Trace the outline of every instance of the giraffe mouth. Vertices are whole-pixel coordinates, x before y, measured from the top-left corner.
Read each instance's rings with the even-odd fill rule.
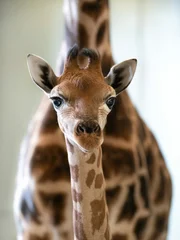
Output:
[[[98,136],[92,136],[95,134],[84,134],[83,136],[81,135],[82,136],[77,136],[76,134],[75,139],[75,140],[80,149],[84,152],[88,152],[92,151],[96,148],[100,147],[101,144],[102,146],[103,140],[103,135],[101,134]]]

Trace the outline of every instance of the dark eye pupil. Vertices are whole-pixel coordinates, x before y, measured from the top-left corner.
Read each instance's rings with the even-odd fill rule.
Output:
[[[109,108],[109,109],[113,109],[112,108],[115,103],[115,98],[113,97],[111,98],[109,98],[106,103]]]
[[[55,107],[57,108],[60,107],[63,101],[61,98],[54,98],[53,101],[54,108]]]

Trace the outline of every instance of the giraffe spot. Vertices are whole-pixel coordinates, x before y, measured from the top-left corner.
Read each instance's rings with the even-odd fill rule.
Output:
[[[123,234],[115,234],[112,236],[112,240],[128,240],[128,236]]]
[[[58,130],[56,129],[59,129],[59,126],[57,120],[57,115],[52,105],[49,105],[48,109],[47,110],[46,117],[42,119],[42,121],[40,125],[40,133],[52,133]]]
[[[42,236],[38,236],[34,234],[29,234],[28,239],[29,240],[51,240],[51,238],[50,234],[46,233]]]
[[[156,215],[154,230],[156,231],[153,234],[151,239],[159,239],[159,238],[162,233],[167,231],[168,223],[168,214],[166,213],[162,213],[164,214],[161,214],[157,216]]]
[[[94,180],[95,176],[95,170],[93,169],[89,171],[86,179],[86,185],[90,188]]]
[[[119,135],[119,136],[127,141],[130,141],[132,137],[132,131],[133,133],[132,127],[133,129],[132,122],[129,118],[121,118],[123,119],[119,119],[118,122],[117,135]]]
[[[69,166],[67,158],[67,154],[63,148],[58,145],[48,145],[44,147],[40,146],[37,146],[34,151],[30,164],[31,173],[35,179],[37,179],[38,182],[55,181],[62,179],[65,180],[63,179],[69,180],[70,175],[69,172]]]
[[[134,185],[130,185],[128,190],[128,194],[126,200],[125,198],[125,202],[120,213],[118,217],[118,222],[124,220],[122,219],[126,219],[128,220],[132,219],[135,213],[136,213],[137,207],[135,200],[135,187]]]
[[[79,170],[78,165],[73,165],[75,166],[70,165],[71,177],[75,182],[77,182],[79,177]]]
[[[101,172],[100,174],[96,175],[95,184],[95,188],[101,188],[103,183],[103,176]]]
[[[95,1],[93,2],[84,2],[82,5],[82,11],[85,13],[95,21],[97,20],[103,11],[104,9],[107,5],[107,1]]]
[[[134,229],[134,231],[136,235],[138,240],[143,240],[144,238],[144,233],[146,229],[145,229],[147,224],[148,218],[149,217],[143,217],[138,219]]]
[[[82,218],[82,214],[75,210],[74,211],[74,220],[75,218],[74,224],[74,228],[76,229],[74,229],[76,237],[78,240],[87,240],[87,238],[84,231],[83,227]]]
[[[47,193],[40,191],[39,194],[40,197],[44,206],[44,207],[49,214],[50,218],[51,224],[56,225],[58,225],[62,223],[65,219],[64,214],[64,210],[66,202],[66,195],[61,193]]]
[[[167,220],[168,214],[166,213],[165,213],[158,215],[156,218],[155,225],[157,229],[161,232],[162,232],[167,229]]]
[[[103,170],[105,178],[109,178],[113,175],[118,175],[124,178],[127,177],[127,178],[133,174],[135,173],[135,169],[134,156],[132,150],[127,149],[123,149],[119,147],[115,148],[115,147],[112,148],[111,146],[103,144],[105,145],[102,146],[103,152]]]
[[[96,199],[91,202],[90,204],[91,206],[92,216],[91,220],[93,233],[94,235],[95,230],[99,230],[103,223],[104,223],[105,215],[105,202],[103,197],[101,200],[96,200]]]
[[[74,188],[72,191],[72,193],[73,201],[77,202],[81,202],[83,198],[82,194],[77,192]]]
[[[142,198],[144,201],[144,206],[145,208],[149,208],[149,198],[148,194],[149,186],[147,180],[144,176],[140,176],[139,181],[140,179],[140,190]]]
[[[164,201],[165,199],[165,197],[167,193],[166,189],[168,188],[167,182],[163,172],[163,170],[161,167],[159,170],[159,176],[158,174],[159,180],[159,185],[155,198],[155,203],[158,204]]]
[[[87,162],[89,164],[93,164],[95,162],[96,158],[95,154],[93,153]]]
[[[97,46],[101,45],[102,41],[103,43],[103,38],[104,38],[107,25],[107,21],[105,20],[106,21],[102,22],[99,28],[96,39],[96,44]]]
[[[112,205],[113,205],[116,200],[118,199],[118,195],[119,195],[121,191],[121,187],[119,186],[114,187],[109,189],[106,189],[106,199],[108,207],[108,208]]]
[[[150,180],[152,181],[154,172],[154,156],[151,148],[149,148],[148,150],[147,148],[146,154],[147,168],[149,175]]]
[[[89,37],[87,32],[85,28],[82,24],[79,24],[78,27],[78,36],[80,36],[78,44],[80,48],[83,48],[88,46],[89,45],[88,41]]]
[[[41,224],[40,220],[39,219],[40,216],[35,204],[34,199],[33,201],[33,196],[30,190],[29,189],[25,189],[23,193],[21,199],[20,205],[20,209],[21,213],[28,223],[29,222],[31,221],[36,223],[37,224]]]

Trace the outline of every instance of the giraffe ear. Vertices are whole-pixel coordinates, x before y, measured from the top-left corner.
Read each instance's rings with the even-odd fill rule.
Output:
[[[45,93],[49,93],[56,84],[57,80],[57,78],[54,73],[52,69],[47,62],[43,59],[35,55],[29,54],[27,57],[27,63],[30,75],[32,79],[41,89],[45,91]]]
[[[113,66],[108,74],[105,78],[105,80],[107,83],[107,84],[112,86],[115,90],[117,95],[126,88],[130,83],[134,75],[136,68],[137,64],[137,60],[135,59],[131,59],[118,64]]]

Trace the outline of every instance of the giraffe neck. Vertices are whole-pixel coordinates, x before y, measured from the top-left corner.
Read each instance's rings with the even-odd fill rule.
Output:
[[[75,43],[79,45],[80,48],[86,47],[87,48],[97,49],[101,55],[102,61],[102,68],[104,75],[107,75],[111,66],[114,64],[110,43],[109,30],[109,14],[108,1],[106,0],[97,1],[91,0],[65,0],[64,3],[65,32],[64,42],[63,42],[60,53],[61,55],[60,59],[61,63],[58,63],[58,73],[61,73],[63,67],[63,63],[62,58],[64,59],[68,51]]]
[[[97,239],[104,239],[109,240],[109,238],[108,208],[107,207],[105,193],[105,183],[104,176],[102,168],[102,151],[101,147],[97,149],[90,153],[85,153],[80,150],[77,146],[73,146],[67,139],[66,141],[67,148],[68,154],[68,159],[70,167],[71,177],[71,186],[73,206],[73,215],[74,235],[74,239],[82,240]]]

